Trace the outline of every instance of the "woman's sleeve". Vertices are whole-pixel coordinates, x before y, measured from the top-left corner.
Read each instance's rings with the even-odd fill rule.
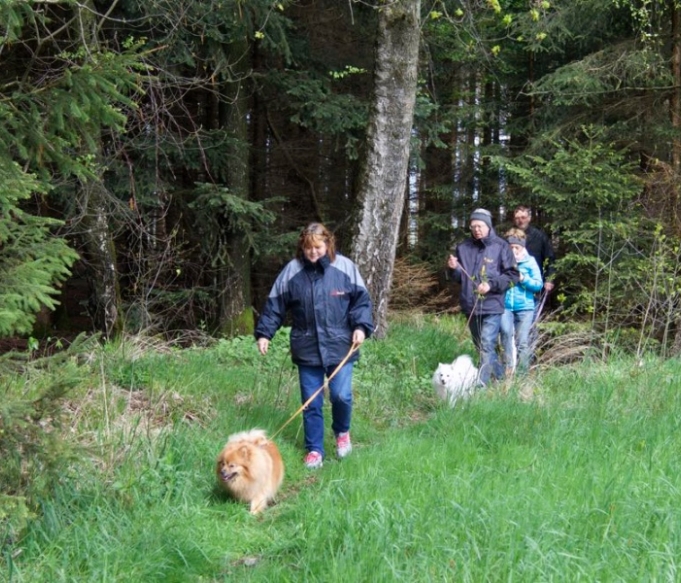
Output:
[[[287,308],[288,284],[290,280],[290,270],[287,266],[278,276],[268,296],[257,324],[254,332],[256,339],[261,338],[266,338],[271,340],[281,326],[284,320]]]

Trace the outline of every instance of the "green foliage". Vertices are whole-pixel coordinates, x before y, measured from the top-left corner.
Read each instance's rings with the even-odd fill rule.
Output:
[[[44,180],[49,182],[53,173],[85,179],[96,175],[96,165],[92,154],[100,149],[99,137],[101,128],[121,130],[128,119],[121,109],[135,107],[128,94],[138,91],[138,76],[136,70],[141,65],[135,54],[87,51],[83,48],[75,54],[61,53],[59,64],[54,64],[50,74],[55,77],[49,85],[42,86],[39,82],[23,91],[15,91],[10,83],[0,84],[0,94],[11,95],[11,105],[0,102],[0,116],[5,122],[0,133],[0,152],[12,159],[23,161]]]
[[[672,82],[668,64],[662,55],[647,48],[641,48],[629,43],[621,43],[615,46],[610,46],[588,55],[584,59],[566,64],[540,80],[535,86],[534,93],[542,98],[551,100],[557,107],[574,106],[589,106],[601,102],[604,96],[615,92],[640,91],[644,88],[659,89],[667,86]]]
[[[197,184],[196,197],[188,206],[195,211],[196,228],[205,251],[213,265],[222,264],[229,264],[229,258],[226,254],[229,248],[219,245],[215,238],[223,239],[225,229],[232,233],[238,232],[247,252],[257,255],[262,251],[261,235],[275,220],[275,214],[270,208],[280,199],[272,199],[262,202],[250,201],[229,191],[229,189],[212,184]],[[221,256],[218,252],[225,254]]]
[[[678,245],[666,236],[661,224],[646,218],[637,200],[642,185],[635,177],[635,168],[615,146],[599,142],[599,132],[589,128],[584,130],[586,141],[555,144],[551,157],[534,156],[508,161],[497,159],[522,185],[533,193],[533,201],[552,217],[550,226],[557,230],[561,254],[557,267],[563,305],[568,315],[587,314],[600,327],[607,328],[637,325],[642,339],[647,336],[663,340],[675,319],[670,308],[679,292],[675,283],[678,272]]]
[[[536,152],[544,152],[549,142],[559,139],[575,139],[585,124],[594,123],[609,129],[608,139],[624,145],[637,155],[641,148],[661,152],[667,149],[669,141],[662,137],[669,128],[668,94],[666,88],[672,86],[669,47],[662,39],[669,38],[671,21],[665,3],[657,0],[646,2],[584,0],[572,1],[558,0],[550,3],[550,9],[539,11],[536,19],[517,18],[510,29],[515,42],[527,43],[531,68],[528,77],[530,84],[524,87],[532,106],[532,115],[516,129],[529,137],[529,148]],[[527,67],[528,54],[512,60],[519,68],[520,76]],[[546,36],[538,43],[536,37],[543,30]],[[645,110],[645,119],[640,117]]]
[[[25,497],[14,495],[8,495],[0,491],[0,549],[6,546],[6,544],[17,539],[30,523],[31,521],[36,519],[37,515],[31,510]]]
[[[53,310],[57,303],[54,297],[58,292],[58,284],[66,279],[69,274],[69,268],[77,258],[77,254],[70,248],[64,240],[54,236],[55,229],[63,223],[54,219],[33,216],[23,211],[20,205],[34,193],[45,193],[45,187],[33,176],[26,173],[15,163],[0,156],[0,264],[0,337],[30,333],[37,313],[44,306]]]
[[[0,287],[0,336],[31,333],[36,313],[43,308],[54,310],[59,286],[70,274],[69,269],[79,256],[63,240],[63,221],[50,218],[56,214],[49,206],[56,186],[68,183],[72,199],[74,179],[85,181],[101,175],[102,134],[108,130],[114,133],[123,129],[127,121],[126,113],[135,107],[130,96],[138,92],[138,74],[144,70],[137,55],[138,45],[128,42],[120,52],[108,50],[105,44],[97,45],[85,30],[89,24],[72,29],[54,13],[48,17],[41,7],[26,2],[3,2],[0,11],[7,26],[7,34],[0,38],[3,66],[0,78],[0,203],[3,212],[0,221],[0,269],[3,275]],[[88,23],[90,11],[84,9],[81,14]],[[41,58],[26,58],[40,53]]]
[[[602,128],[584,126],[581,140],[570,140],[563,142],[554,142],[548,155],[529,155],[519,160],[503,160],[503,166],[521,181],[522,185],[532,192],[535,200],[552,216],[554,222],[565,231],[574,232],[585,226],[591,229],[598,225],[604,215],[623,217],[631,216],[629,206],[640,191],[641,183],[634,178],[635,165],[626,161],[626,154],[614,144],[601,143]]]
[[[35,12],[29,3],[6,1],[0,4],[0,19],[5,25],[3,35],[0,39],[0,43],[15,43],[21,38],[22,30],[26,25],[34,25],[36,21],[42,21],[44,17],[41,12]]]
[[[319,133],[329,135],[343,142],[350,159],[357,159],[360,143],[367,120],[368,113],[367,104],[353,95],[335,87],[333,81],[337,82],[344,78],[330,73],[331,81],[328,77],[308,72],[299,74],[286,71],[284,72],[272,72],[267,80],[286,97],[286,102],[280,102],[279,107],[286,106],[293,112],[290,119],[294,123]]]
[[[16,540],[35,516],[41,499],[52,494],[56,485],[70,473],[68,468],[75,456],[74,449],[61,435],[65,399],[82,379],[82,374],[71,362],[54,370],[39,370],[30,364],[26,366],[23,374],[9,376],[5,370],[0,376],[0,479],[0,549],[9,542]]]

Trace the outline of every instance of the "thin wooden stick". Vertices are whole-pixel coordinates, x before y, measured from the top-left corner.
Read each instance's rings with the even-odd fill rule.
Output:
[[[349,351],[345,357],[332,373],[326,380],[307,400],[271,437],[272,440],[277,435],[305,409],[328,384],[331,380],[345,364],[353,353],[359,348],[360,344],[354,341]]]

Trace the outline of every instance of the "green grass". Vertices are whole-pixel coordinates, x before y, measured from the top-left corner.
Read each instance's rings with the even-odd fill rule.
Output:
[[[674,361],[588,363],[539,371],[526,382],[493,388],[452,410],[436,401],[429,381],[435,366],[473,348],[461,321],[448,319],[394,323],[386,341],[366,343],[355,373],[354,454],[341,462],[329,457],[320,471],[306,472],[302,466],[302,429],[298,417],[276,437],[288,470],[277,504],[258,517],[249,516],[246,506],[227,499],[215,486],[213,461],[229,433],[255,426],[276,432],[299,406],[297,377],[288,357],[286,334],[278,335],[266,359],[259,356],[251,339],[221,342],[210,348],[170,351],[132,350],[129,345],[109,346],[93,362],[89,384],[81,388],[77,407],[70,407],[70,434],[83,454],[64,471],[21,536],[4,544],[0,580],[16,582],[96,581],[100,582],[337,581],[681,581],[681,363]],[[328,451],[334,451],[327,423]]]

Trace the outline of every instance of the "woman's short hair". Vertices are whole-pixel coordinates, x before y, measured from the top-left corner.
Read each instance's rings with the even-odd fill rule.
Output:
[[[300,233],[296,257],[301,260],[304,258],[304,249],[314,246],[323,241],[327,246],[327,254],[331,262],[335,261],[336,254],[335,241],[335,237],[332,232],[327,229],[322,223],[314,222],[306,226]]]
[[[506,238],[510,237],[514,237],[519,239],[526,240],[526,234],[522,229],[516,228],[511,228],[505,233],[504,237]]]

